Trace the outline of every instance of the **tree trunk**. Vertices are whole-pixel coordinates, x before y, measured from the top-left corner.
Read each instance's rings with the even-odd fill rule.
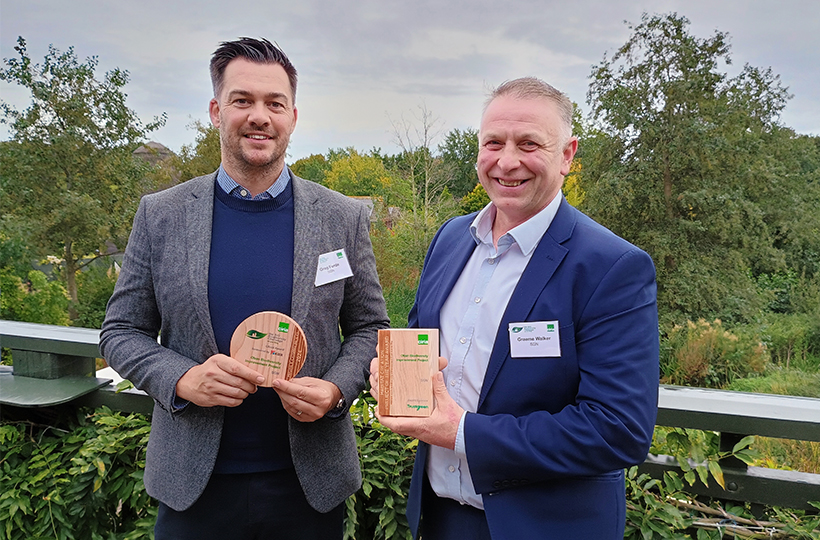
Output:
[[[77,307],[78,299],[78,295],[76,279],[76,262],[73,257],[72,242],[69,240],[65,242],[65,250],[64,254],[65,262],[65,269],[66,287],[69,297],[69,303],[68,314],[71,321],[77,320],[78,316]]]

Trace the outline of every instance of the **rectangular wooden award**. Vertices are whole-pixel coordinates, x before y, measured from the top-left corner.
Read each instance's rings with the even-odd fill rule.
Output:
[[[379,383],[379,415],[388,416],[427,417],[432,413],[433,405],[432,376],[438,371],[439,339],[438,329],[390,329],[378,331]]]

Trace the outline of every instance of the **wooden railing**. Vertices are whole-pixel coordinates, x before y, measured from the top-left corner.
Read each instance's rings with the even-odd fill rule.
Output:
[[[99,331],[0,320],[0,347],[11,349],[14,367],[0,366],[0,406],[29,407],[46,407],[69,402],[92,407],[106,405],[114,410],[151,413],[153,400],[138,390],[116,391],[117,375],[108,368],[97,373],[94,362],[98,354]],[[820,441],[820,399],[747,393],[661,385],[657,425],[711,431],[720,433],[721,450],[729,450],[746,435],[753,435],[809,441]],[[686,489],[693,493],[717,498],[790,508],[811,509],[808,501],[820,501],[820,474],[747,466],[736,458],[721,461],[726,490],[711,481],[708,487],[699,482]],[[673,457],[649,455],[641,470],[659,478],[668,470],[681,471]]]

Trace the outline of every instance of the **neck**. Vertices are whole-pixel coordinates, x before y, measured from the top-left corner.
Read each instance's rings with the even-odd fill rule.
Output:
[[[223,160],[222,165],[226,172],[233,180],[246,189],[254,196],[267,190],[274,184],[281,174],[284,168],[284,162],[272,165],[268,165],[263,167],[257,167],[228,163]]]

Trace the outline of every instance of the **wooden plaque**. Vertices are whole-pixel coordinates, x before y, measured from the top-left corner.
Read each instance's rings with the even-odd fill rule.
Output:
[[[438,329],[390,329],[378,331],[379,383],[379,415],[391,416],[427,417],[432,413],[433,405],[432,377],[438,370],[439,338]]]
[[[264,376],[265,380],[260,386],[271,387],[274,380],[279,379],[290,380],[300,371],[304,363],[307,351],[307,342],[303,331],[295,320],[279,312],[268,311],[257,313],[247,318],[234,331],[230,345],[231,357],[244,363]]]

